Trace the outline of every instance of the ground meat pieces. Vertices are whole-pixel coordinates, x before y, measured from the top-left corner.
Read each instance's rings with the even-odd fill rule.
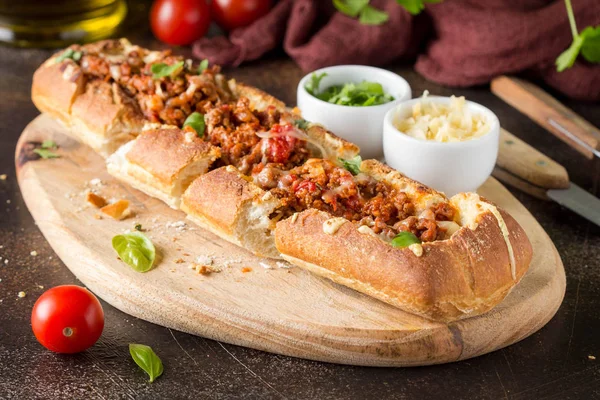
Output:
[[[83,71],[86,75],[90,75],[101,79],[110,78],[110,66],[108,62],[102,58],[96,55],[89,55],[85,54],[87,55],[82,56],[80,65]]]
[[[275,106],[269,105],[266,110],[256,113],[256,115],[260,121],[261,125],[269,128],[270,129],[274,124],[278,123],[281,117],[281,113],[277,110]]]
[[[248,99],[242,96],[237,102],[234,108],[233,113],[237,123],[249,123],[254,125],[259,128],[260,122],[258,118],[254,115],[250,108]]]
[[[418,218],[414,216],[411,216],[397,223],[392,227],[397,231],[403,231],[412,233],[416,236],[420,238],[423,242],[433,241],[437,239],[438,231],[438,227],[435,221],[433,220],[422,218]]]
[[[443,203],[438,203],[434,208],[435,219],[441,221],[451,221],[453,220],[455,215],[455,211],[450,204],[449,204],[445,202]]]
[[[385,199],[381,193],[366,202],[363,208],[363,213],[375,217],[376,227],[378,221],[380,221],[387,224],[396,214],[397,210],[394,204],[388,200]]]
[[[396,192],[393,198],[394,205],[397,210],[397,217],[400,221],[414,214],[414,206],[406,194],[401,192]]]
[[[424,219],[419,219],[416,225],[416,228],[418,232],[418,235],[422,241],[427,242],[436,240],[437,236],[437,230],[438,226],[434,220]]]

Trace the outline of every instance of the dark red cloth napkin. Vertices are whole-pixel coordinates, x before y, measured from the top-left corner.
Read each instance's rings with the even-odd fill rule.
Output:
[[[389,13],[389,21],[381,26],[367,26],[338,12],[333,8],[331,0],[280,0],[271,12],[251,25],[231,32],[229,38],[222,36],[202,39],[193,45],[194,55],[222,65],[236,66],[245,61],[254,60],[280,45],[306,72],[326,66],[341,64],[384,65],[393,61],[416,58],[415,69],[427,79],[448,86],[462,87],[487,83],[494,77],[503,74],[526,72],[545,81],[548,85],[573,98],[585,100],[600,100],[600,66],[578,61],[572,68],[560,73],[556,72],[554,59],[571,44],[572,37],[563,0],[446,0],[439,4],[429,5],[424,13],[414,18],[393,0],[372,0],[372,5]],[[600,0],[577,0],[572,2],[578,28],[600,25]]]

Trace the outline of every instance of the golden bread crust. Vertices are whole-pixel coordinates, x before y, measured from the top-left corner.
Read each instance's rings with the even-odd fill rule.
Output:
[[[506,215],[506,220],[512,231],[511,240],[522,244],[516,254],[518,270],[517,281],[512,279],[508,251],[495,217],[489,212],[481,213],[477,229],[462,228],[447,240],[423,243],[423,255],[418,256],[409,248],[398,249],[376,236],[366,233],[361,233],[353,223],[346,222],[333,234],[324,233],[323,224],[333,217],[327,213],[315,210],[306,210],[297,216],[277,223],[275,234],[276,247],[288,261],[405,310],[434,320],[449,321],[480,314],[487,311],[500,302],[523,275],[531,259],[531,247],[528,241],[523,241],[524,232],[510,216]]]
[[[286,109],[285,103],[271,95],[257,88],[231,79],[228,83],[232,93],[237,97],[245,97],[249,99],[251,109],[260,110],[264,110],[271,105],[279,111],[283,113]]]
[[[259,200],[267,193],[240,174],[234,167],[221,167],[197,178],[188,188],[182,197],[182,209],[190,215],[209,221],[225,233],[229,235],[233,234],[235,226],[245,203]]]
[[[137,137],[130,149],[126,154],[127,161],[140,167],[149,173],[163,185],[168,186],[173,185],[183,170],[191,164],[200,160],[208,159],[207,168],[220,154],[220,150],[199,138],[194,132],[186,132],[176,128],[162,128],[145,131]]]
[[[122,89],[116,84],[112,84],[99,80],[88,82],[85,92],[77,96],[73,104],[70,117],[74,133],[78,135],[84,143],[88,144],[97,151],[106,155],[110,154],[122,144],[134,138],[142,129],[145,122],[142,114],[136,102],[124,93]]]
[[[63,122],[68,126],[70,125],[70,118],[71,108],[77,96],[83,92],[85,88],[86,79],[81,69],[76,63],[69,59],[57,63],[54,56],[48,60],[39,68],[34,72],[32,87],[32,99],[37,108],[41,111],[47,113]]]
[[[316,124],[310,124],[306,132],[311,139],[327,150],[329,154],[322,155],[324,158],[328,158],[337,161],[337,158],[351,159],[358,155],[360,151],[359,147],[353,143],[347,141],[337,136],[320,125]]]

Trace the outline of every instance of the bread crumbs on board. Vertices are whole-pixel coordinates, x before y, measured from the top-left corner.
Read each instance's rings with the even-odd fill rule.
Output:
[[[20,291],[18,294],[19,299],[20,298],[22,298],[26,297],[26,293],[24,291]]]
[[[7,180],[7,174],[0,174],[0,180],[3,181]]]

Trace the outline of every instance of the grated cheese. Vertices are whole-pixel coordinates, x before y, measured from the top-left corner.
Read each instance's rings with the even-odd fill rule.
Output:
[[[475,139],[483,136],[490,131],[490,123],[483,115],[471,113],[465,105],[466,100],[464,96],[459,97],[451,96],[450,104],[448,105],[433,101],[427,98],[429,92],[425,91],[420,101],[413,106],[411,117],[399,121],[394,124],[397,129],[407,135],[417,139],[441,142],[457,142]]]

